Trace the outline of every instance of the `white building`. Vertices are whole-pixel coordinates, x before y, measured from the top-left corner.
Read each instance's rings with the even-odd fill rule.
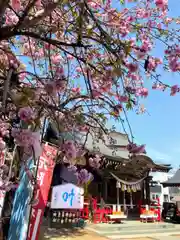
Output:
[[[166,181],[173,176],[176,171],[177,170],[172,170],[171,172],[167,173],[161,172],[153,173],[149,174],[154,178],[152,180],[157,183],[153,186],[150,189],[150,194],[151,200],[156,199],[158,197],[160,199],[160,203],[162,206],[163,202],[170,202],[173,194],[173,192],[171,188],[167,187],[164,188],[161,183]]]

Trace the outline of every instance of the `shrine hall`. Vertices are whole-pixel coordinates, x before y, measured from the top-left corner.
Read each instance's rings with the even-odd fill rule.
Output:
[[[102,197],[107,206],[112,206],[115,204],[119,205],[124,209],[129,208],[129,217],[132,211],[132,217],[139,216],[138,207],[141,205],[150,205],[150,189],[152,178],[149,174],[151,172],[167,172],[171,169],[171,165],[157,164],[146,154],[130,155],[127,149],[128,141],[128,136],[119,132],[113,131],[100,138],[91,134],[88,135],[88,137],[79,132],[76,133],[72,136],[71,134],[62,136],[67,140],[75,140],[84,145],[86,150],[86,154],[78,160],[77,164],[81,167],[85,168],[93,174],[94,178],[90,185],[88,187],[88,193],[97,200],[98,205]],[[65,166],[60,163],[55,166],[52,186],[59,185],[62,181],[76,183],[76,179],[74,179],[72,175],[65,171],[63,177],[61,173]],[[100,169],[93,169],[89,166],[88,159],[96,155],[97,154],[102,158],[102,163]],[[50,141],[46,136],[45,141]],[[54,130],[51,125],[51,131],[55,131]]]

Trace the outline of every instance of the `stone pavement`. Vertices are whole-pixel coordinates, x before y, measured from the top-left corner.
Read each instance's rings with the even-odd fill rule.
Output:
[[[145,240],[158,240],[161,236],[161,240],[167,239],[168,240],[180,240],[180,237],[177,235],[180,235],[180,225],[173,224],[169,223],[143,223],[136,221],[127,221],[120,224],[103,224],[91,225],[87,226],[87,229],[107,238],[110,240],[124,240],[128,239]],[[166,237],[169,236],[169,239]],[[171,236],[174,235],[173,237]]]
[[[91,232],[85,229],[79,230],[73,229],[75,230],[66,229],[68,230],[63,229],[59,230],[51,229],[53,230],[41,229],[41,231],[40,235],[39,240],[93,240],[91,239],[98,240],[107,240],[107,238],[101,236],[96,234],[97,233]]]
[[[49,229],[46,227],[41,227],[41,235],[39,240],[82,240],[86,239],[87,240],[102,240],[180,240],[180,225],[176,224],[166,223],[160,222],[162,223],[143,223],[136,221],[127,221],[121,224],[88,224],[85,229],[67,229],[63,228],[59,229]]]
[[[180,240],[180,235],[178,236],[161,236],[160,238],[160,236],[154,239],[158,240]]]
[[[41,229],[41,234],[39,240],[93,240],[111,240],[111,238],[110,237],[102,236],[94,232],[90,231],[86,229],[76,230],[78,229],[69,230],[71,229],[59,229],[61,230],[49,229],[49,231],[46,227],[46,229]],[[151,232],[149,232],[148,235],[148,237],[140,237],[132,236],[129,238],[123,237],[122,239],[121,235],[118,236],[120,237],[116,239],[120,240],[180,240],[180,231],[178,235],[170,236],[154,236],[154,234],[151,238]]]
[[[118,240],[180,240],[180,236],[168,236],[164,237],[166,236],[157,237],[153,236],[155,237],[151,237],[139,238],[131,238],[124,239],[122,238]]]

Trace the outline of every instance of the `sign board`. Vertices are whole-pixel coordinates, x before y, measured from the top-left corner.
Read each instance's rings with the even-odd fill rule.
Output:
[[[31,210],[31,214],[29,227],[27,240],[38,240],[39,233],[40,229],[40,227],[44,213],[45,208],[47,204],[48,196],[51,183],[55,163],[54,158],[55,158],[57,154],[57,150],[55,147],[48,145],[44,144],[42,147],[42,153],[40,157],[38,166],[37,175],[37,188],[35,193],[33,203],[34,201],[34,203]]]
[[[84,201],[84,189],[79,187],[75,185],[70,183],[65,183],[67,184],[64,184],[53,187],[52,194],[51,205],[51,209],[83,209]]]
[[[30,202],[32,197],[33,191],[33,187],[25,171],[24,172],[24,167],[22,167],[20,175],[20,179],[21,179],[17,190],[16,191],[13,206],[10,223],[10,226],[8,236],[8,240],[26,240],[27,236],[30,212]],[[32,158],[28,160],[28,168],[31,169],[34,167],[34,162]]]

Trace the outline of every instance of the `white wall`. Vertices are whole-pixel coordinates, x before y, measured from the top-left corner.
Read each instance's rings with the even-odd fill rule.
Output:
[[[160,204],[162,205],[164,201],[164,195],[168,195],[168,201],[170,201],[169,187],[168,189],[168,187],[164,188],[163,187],[161,183],[166,181],[174,175],[173,173],[167,173],[159,172],[155,172],[157,173],[153,173],[149,174],[154,178],[152,180],[157,182],[157,185],[161,186],[161,193],[159,195],[160,200]],[[158,194],[156,193],[151,192],[150,194],[152,198],[153,193],[154,194]]]

